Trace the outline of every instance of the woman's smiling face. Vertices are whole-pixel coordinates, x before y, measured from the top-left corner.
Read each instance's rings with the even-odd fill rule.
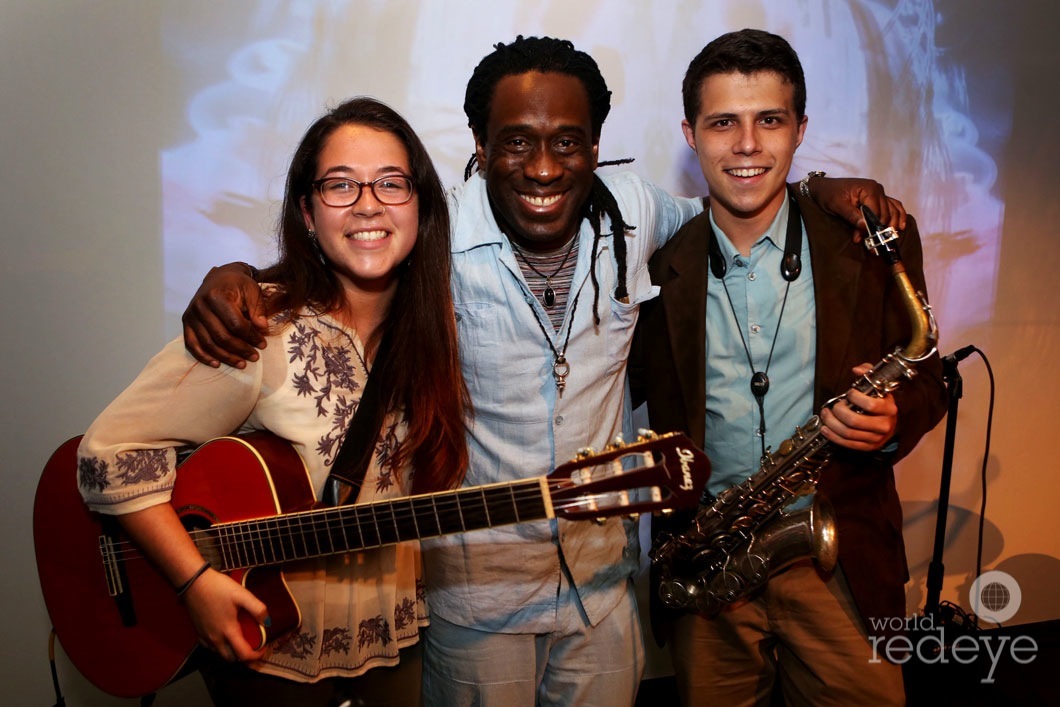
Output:
[[[308,229],[316,231],[319,244],[330,265],[346,288],[368,292],[386,291],[396,285],[396,271],[413,249],[418,235],[418,199],[415,193],[406,203],[394,205],[381,203],[369,183],[386,176],[410,177],[408,154],[399,138],[388,132],[356,124],[346,124],[337,128],[327,139],[317,159],[316,180],[343,177],[365,184],[357,200],[350,206],[335,207],[325,204],[318,189],[314,189],[309,204],[303,200],[302,210]]]

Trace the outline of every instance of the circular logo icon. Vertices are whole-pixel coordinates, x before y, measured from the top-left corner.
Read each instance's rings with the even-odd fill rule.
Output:
[[[1020,607],[1022,596],[1019,584],[1012,576],[1002,571],[992,570],[983,573],[973,582],[969,592],[969,599],[973,613],[983,619],[1000,624],[1012,618]]]

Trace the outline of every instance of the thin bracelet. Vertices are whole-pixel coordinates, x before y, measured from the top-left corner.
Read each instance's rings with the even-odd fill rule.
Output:
[[[176,590],[176,596],[181,597],[186,593],[199,577],[201,577],[211,566],[210,562],[206,561],[187,581]]]

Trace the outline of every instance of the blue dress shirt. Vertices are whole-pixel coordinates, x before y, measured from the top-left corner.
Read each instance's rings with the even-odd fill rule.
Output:
[[[791,283],[781,317],[781,310],[788,284],[780,273],[789,208],[787,199],[766,232],[752,245],[749,256],[741,255],[710,215],[710,220],[727,266],[724,283],[708,271],[706,318],[706,436],[704,448],[713,465],[708,489],[713,495],[753,474],[759,467],[762,448],[759,408],[749,386],[754,371],[766,371],[771,385],[764,399],[766,448],[774,449],[812,416],[816,331],[817,326],[809,245],[803,226],[801,275]],[[754,367],[749,365],[745,341]]]
[[[453,198],[453,289],[463,370],[476,413],[469,436],[470,467],[465,484],[478,485],[542,475],[574,457],[581,447],[603,448],[621,431],[626,400],[626,363],[640,303],[659,294],[646,269],[649,257],[703,207],[698,199],[677,199],[630,173],[603,177],[627,222],[636,228],[626,234],[628,303],[613,299],[617,271],[609,235],[598,244],[596,273],[600,288],[598,326],[593,321],[593,289],[589,271],[594,235],[586,220],[579,230],[579,252],[570,295],[571,301],[559,331],[539,324],[548,321],[547,313],[528,288],[507,237],[499,230],[489,205],[483,176],[475,174]],[[451,623],[494,632],[543,633],[557,630],[558,603],[570,600],[561,590],[561,572],[566,571],[588,621],[595,626],[619,603],[640,557],[636,547],[630,547],[622,519],[612,518],[602,524],[559,520],[530,522],[423,542],[430,611]],[[570,331],[565,355],[571,369],[560,398],[553,375],[553,348],[561,352]]]

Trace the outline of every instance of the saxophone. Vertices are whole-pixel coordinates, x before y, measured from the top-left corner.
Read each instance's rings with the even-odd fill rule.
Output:
[[[821,419],[815,414],[775,451],[767,450],[756,473],[742,483],[727,489],[711,501],[700,506],[689,528],[680,534],[660,534],[649,553],[659,579],[659,596],[665,606],[711,616],[765,584],[771,576],[798,560],[811,556],[824,572],[832,571],[839,555],[835,519],[831,505],[817,493],[810,507],[793,513],[783,511],[794,499],[813,492],[834,448],[821,433]],[[868,395],[882,397],[916,375],[916,365],[936,353],[937,327],[925,295],[915,291],[902,263],[897,246],[898,232],[883,225],[868,206],[861,207],[870,236],[864,242],[870,251],[887,259],[913,327],[910,342],[887,355],[851,386]],[[826,402],[826,407],[846,397],[845,393]]]

